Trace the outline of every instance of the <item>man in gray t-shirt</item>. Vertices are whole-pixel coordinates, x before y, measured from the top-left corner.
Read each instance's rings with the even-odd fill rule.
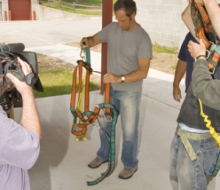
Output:
[[[81,42],[82,43],[86,44],[86,47],[92,47],[98,44],[106,42],[108,47],[107,68],[107,72],[103,78],[103,83],[111,83],[110,96],[110,103],[114,105],[121,117],[122,131],[123,141],[122,146],[122,154],[121,159],[125,167],[119,175],[119,178],[123,179],[127,179],[131,178],[138,168],[137,152],[138,150],[138,134],[139,112],[139,108],[141,96],[143,79],[147,78],[151,57],[152,59],[152,45],[148,33],[135,21],[136,11],[136,3],[132,0],[118,0],[114,5],[114,10],[116,18],[119,22],[112,22],[95,35],[88,37],[84,37]],[[101,146],[97,153],[97,157],[88,165],[91,168],[96,168],[108,160],[109,147],[110,143],[101,129],[100,132]],[[107,133],[111,134],[111,123],[107,122],[101,121],[102,125]]]
[[[6,113],[0,105],[0,190],[30,190],[30,186],[28,174],[27,170],[33,166],[37,159],[39,154],[40,148],[39,140],[41,131],[39,118],[32,90],[32,87],[23,82],[19,80],[13,75],[8,73],[7,76],[14,85],[22,97],[22,113],[21,117],[20,124],[17,123],[13,120],[7,117]],[[27,75],[32,72],[30,66],[25,62],[18,58],[19,63],[20,62],[24,75]]]

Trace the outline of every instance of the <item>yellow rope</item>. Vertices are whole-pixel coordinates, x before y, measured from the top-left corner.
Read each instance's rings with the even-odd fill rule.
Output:
[[[83,87],[81,91],[80,97],[77,103],[77,108],[82,114],[83,108],[83,102],[85,95],[85,83],[86,77],[84,77],[82,81]],[[75,141],[78,142],[81,140],[82,140],[86,141],[87,139],[86,134],[80,136],[76,136],[76,137]],[[79,123],[82,122],[79,118],[77,118],[77,122]],[[81,128],[75,127],[76,132],[77,130],[81,130],[79,129]],[[79,82],[78,83],[79,85]],[[79,89],[79,86],[78,87]]]
[[[200,114],[204,119],[205,124],[206,122],[206,127],[209,129],[210,133],[216,141],[218,149],[219,147],[220,149],[220,138],[215,130],[211,125],[211,121],[209,120],[207,115],[204,114],[203,109],[202,103],[200,99],[197,100],[199,100],[200,108]]]
[[[85,79],[87,78],[83,78],[82,82],[83,86],[80,96],[79,100],[77,104],[77,108],[81,113],[83,109],[83,102],[85,95]]]

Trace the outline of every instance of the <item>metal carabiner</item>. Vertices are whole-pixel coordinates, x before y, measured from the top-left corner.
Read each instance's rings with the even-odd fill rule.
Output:
[[[80,56],[84,62],[86,59],[86,46],[84,45],[87,45],[83,42],[82,44],[81,42],[81,49]]]

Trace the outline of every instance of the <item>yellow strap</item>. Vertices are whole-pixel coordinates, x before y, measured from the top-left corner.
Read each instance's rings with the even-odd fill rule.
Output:
[[[184,135],[184,131],[180,137],[183,144],[186,149],[187,153],[188,151],[189,156],[192,161],[196,159],[197,158],[196,154],[193,149],[192,146],[188,140],[185,134]]]
[[[83,102],[85,95],[85,79],[84,77],[82,83],[83,85],[81,93],[79,100],[77,104],[77,108],[81,113],[83,110],[82,111],[83,107]]]
[[[210,133],[215,140],[216,140],[217,146],[219,149],[220,147],[220,138],[215,130],[211,125],[211,121],[209,120],[207,115],[204,114],[203,109],[202,103],[200,99],[197,100],[199,100],[200,108],[200,114],[204,119],[205,124],[206,122],[206,127],[209,129]]]

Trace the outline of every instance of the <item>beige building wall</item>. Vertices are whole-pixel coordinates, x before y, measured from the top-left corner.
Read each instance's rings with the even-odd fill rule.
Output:
[[[181,18],[181,14],[185,8],[188,4],[187,0],[153,0],[155,1],[149,0],[136,0],[138,12],[137,10],[137,20],[146,30],[149,34],[151,38],[153,43],[157,43],[161,45],[172,46],[170,47],[174,46],[179,47],[188,30],[187,29],[184,24]]]

